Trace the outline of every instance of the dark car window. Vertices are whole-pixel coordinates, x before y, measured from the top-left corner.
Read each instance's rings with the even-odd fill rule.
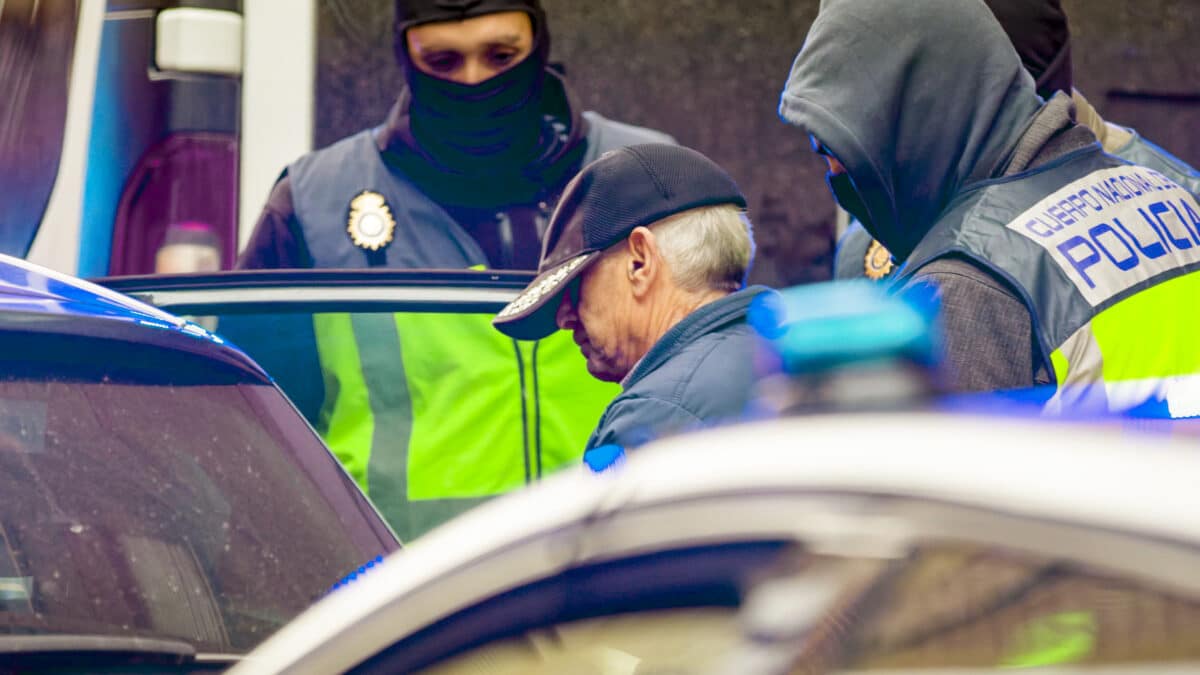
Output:
[[[740,630],[736,609],[721,607],[692,607],[622,614],[575,621],[528,633],[521,638],[502,641],[468,652],[421,672],[425,675],[474,675],[507,673],[529,675],[556,675],[562,673],[594,675],[649,673],[704,673],[730,656],[739,644]]]
[[[435,675],[470,675],[476,673],[675,673],[754,672],[771,663],[770,672],[816,673],[849,671],[920,672],[942,669],[1003,669],[1056,666],[1095,666],[1193,663],[1200,659],[1200,599],[1176,588],[1125,575],[1102,572],[1072,562],[1010,551],[1000,546],[933,544],[893,560],[788,553],[748,575],[726,567],[714,568],[741,592],[717,602],[689,588],[689,601],[663,593],[688,575],[664,575],[652,558],[626,561],[604,584],[582,576],[511,592],[491,602],[504,604],[512,621],[531,620],[524,632],[478,643],[419,672]],[[484,636],[489,629],[479,614],[499,611],[485,605],[443,623]],[[424,645],[411,643],[405,651],[395,647],[392,659],[412,658]],[[548,595],[538,621],[529,601],[540,591]],[[691,554],[689,566],[703,559]],[[423,640],[436,642],[437,632]]]
[[[769,578],[750,589],[742,619],[745,637],[739,664],[769,662],[790,664],[792,673],[851,672],[963,672],[1042,667],[1143,666],[1200,660],[1200,595],[1141,575],[1099,570],[1071,559],[1044,557],[993,545],[946,543],[927,544],[880,567],[828,608],[813,613],[810,599],[822,580],[803,568]],[[1146,549],[1147,561],[1163,552]],[[1131,548],[1118,553],[1129,557]]]
[[[787,545],[778,541],[750,541],[640,554],[568,570],[490,598],[408,635],[354,668],[351,672],[372,675],[399,672],[416,672],[443,675],[466,675],[476,673],[699,673],[738,647],[740,588],[774,564]]]
[[[895,571],[876,605],[863,613],[852,640],[846,641],[849,668],[857,669],[1019,667],[1150,663],[1200,659],[1200,599],[1165,585],[1087,568],[1075,563],[1045,559],[992,547],[946,545],[923,550]]]
[[[44,344],[24,350],[40,358],[32,362],[0,360],[0,514],[0,634],[118,635],[182,639],[209,653],[248,651],[326,592],[344,576],[396,548],[396,542],[352,483],[276,388],[221,368],[221,363],[161,350],[137,350],[127,345],[113,352],[77,339],[72,350],[62,350],[74,363],[52,362]]]

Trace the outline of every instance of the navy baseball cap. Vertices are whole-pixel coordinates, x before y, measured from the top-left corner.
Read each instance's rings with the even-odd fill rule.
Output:
[[[495,317],[492,324],[504,334],[517,339],[534,340],[550,336],[557,328],[555,318],[563,292],[571,281],[578,277],[608,248],[622,241],[638,226],[648,226],[674,214],[701,207],[729,204],[745,209],[748,203],[734,180],[714,162],[698,152],[681,146],[662,144],[645,144],[625,147],[608,152],[584,168],[567,186],[551,218],[544,241],[537,276],[527,288]]]

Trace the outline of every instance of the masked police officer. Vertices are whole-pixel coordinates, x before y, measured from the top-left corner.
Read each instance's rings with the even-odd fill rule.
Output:
[[[666,134],[609,120],[594,112],[581,112],[564,78],[548,65],[550,34],[539,0],[396,0],[395,51],[407,83],[385,122],[291,163],[275,187],[240,262],[241,267],[536,269],[547,220],[564,186],[582,165],[609,149],[640,142],[673,142]],[[568,336],[521,344],[499,337],[484,316],[328,315],[315,317],[315,331],[327,390],[317,427],[400,535],[407,539],[487,497],[522,484],[562,464],[577,461],[587,433],[616,388],[593,383]]]
[[[957,389],[992,390],[1047,384],[1047,411],[1126,411],[1174,418],[1200,415],[1200,360],[1193,345],[1200,336],[1200,319],[1194,305],[1200,289],[1200,209],[1194,196],[1161,171],[1129,164],[1104,153],[1092,132],[1073,120],[1071,96],[1062,92],[1044,103],[1002,29],[984,3],[941,0],[899,4],[890,0],[826,0],[796,59],[782,97],[780,115],[805,130],[830,165],[829,182],[837,201],[905,264],[896,275],[900,290],[931,285],[941,295],[946,355]]]
[[[1200,174],[1181,160],[1143,137],[1135,130],[1104,120],[1078,89],[1074,88],[1069,22],[1060,0],[985,0],[1013,44],[1023,64],[1035,80],[1039,96],[1049,101],[1058,90],[1071,94],[1076,107],[1075,118],[1095,134],[1106,152],[1131,162],[1160,171],[1196,195],[1200,195]],[[887,278],[896,266],[889,251],[870,237],[859,223],[853,221],[839,242],[835,259],[835,277],[839,279],[870,278],[876,280]]]

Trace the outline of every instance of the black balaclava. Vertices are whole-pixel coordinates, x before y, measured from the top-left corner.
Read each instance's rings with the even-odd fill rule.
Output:
[[[418,166],[412,155],[403,159],[407,173],[436,201],[474,207],[498,206],[534,200],[545,187],[576,167],[584,148],[564,156],[564,144],[570,140],[570,112],[566,107],[563,83],[547,70],[550,42],[545,16],[538,0],[397,0],[394,49],[409,86],[400,103],[406,107],[408,144],[419,150],[427,166]],[[405,34],[412,26],[441,21],[455,21],[504,11],[524,11],[531,16],[535,41],[530,55],[513,68],[476,85],[465,85],[423,73],[409,58]]]
[[[985,0],[1011,41],[1025,67],[1035,79],[1039,96],[1048,101],[1057,91],[1072,92],[1073,82],[1069,24],[1060,0]]]

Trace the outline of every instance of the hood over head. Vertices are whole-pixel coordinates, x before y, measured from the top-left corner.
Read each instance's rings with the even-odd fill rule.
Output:
[[[919,2],[888,0],[823,0],[821,9],[793,66],[781,98],[780,115],[785,121],[805,129],[847,168],[845,176],[829,176],[837,200],[900,260],[907,257],[953,199],[965,187],[999,173],[1042,103],[1035,92],[1033,79],[1024,68],[1003,30],[980,0],[923,0]]]
[[[1035,79],[1039,96],[1048,101],[1058,90],[1071,94],[1073,86],[1070,34],[1067,17],[1060,0],[985,0],[1012,43],[1024,66]]]

